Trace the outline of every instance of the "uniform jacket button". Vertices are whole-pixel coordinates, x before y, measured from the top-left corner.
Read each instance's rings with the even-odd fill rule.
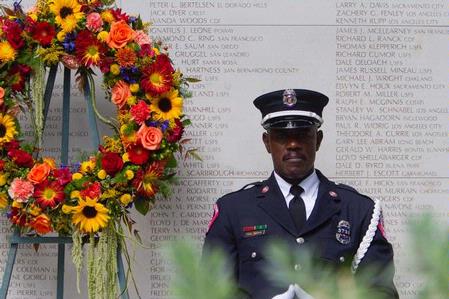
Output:
[[[254,258],[258,255],[257,254],[256,252],[252,252],[251,255],[252,258]]]
[[[339,259],[342,264],[345,260],[345,259],[342,255]]]
[[[297,271],[298,271],[302,268],[301,267],[299,264],[295,264],[294,266],[294,270]]]
[[[304,244],[305,241],[304,238],[300,237],[296,239],[296,242],[299,244]]]

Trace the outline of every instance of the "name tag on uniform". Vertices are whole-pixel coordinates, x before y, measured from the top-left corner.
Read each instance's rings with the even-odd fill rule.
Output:
[[[242,228],[243,232],[243,236],[246,238],[258,236],[263,235],[266,233],[268,226],[265,224],[261,225],[249,226],[246,226]]]

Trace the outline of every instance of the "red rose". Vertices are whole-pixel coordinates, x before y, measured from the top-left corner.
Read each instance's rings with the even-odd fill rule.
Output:
[[[32,167],[34,163],[33,158],[29,153],[20,149],[13,149],[8,152],[8,155],[18,166],[31,168]]]
[[[5,162],[4,160],[0,160],[0,171],[3,171]]]
[[[108,153],[104,153],[104,154],[101,161],[102,168],[106,171],[106,173],[112,176],[114,176],[117,172],[121,170],[123,166],[123,161],[120,155],[116,153],[106,152]]]

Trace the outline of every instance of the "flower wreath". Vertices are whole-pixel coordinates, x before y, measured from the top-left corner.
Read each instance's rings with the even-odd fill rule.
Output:
[[[112,0],[39,0],[30,11],[24,12],[19,3],[15,3],[13,8],[2,7],[3,13],[0,19],[0,208],[4,209],[13,225],[24,233],[35,233],[43,235],[53,231],[63,235],[72,235],[74,242],[74,262],[80,267],[80,250],[81,238],[86,235],[100,237],[97,247],[111,248],[107,244],[112,237],[123,236],[122,223],[131,231],[133,222],[129,215],[132,207],[144,215],[151,208],[158,194],[166,195],[170,192],[169,184],[173,181],[177,164],[176,153],[184,154],[182,150],[184,128],[191,123],[183,114],[183,99],[189,96],[188,83],[196,80],[183,77],[182,73],[173,67],[166,48],[159,42],[153,42],[147,33],[149,24],[143,23],[140,17],[133,17],[112,6]],[[105,137],[97,153],[74,167],[64,166],[58,167],[52,158],[37,158],[43,129],[43,94],[46,69],[61,62],[68,68],[77,70],[77,81],[90,87],[92,98],[94,93],[93,67],[99,68],[103,76],[104,89],[118,109],[117,120],[109,120],[97,115],[115,128],[116,135]],[[20,143],[21,132],[17,117],[19,110],[33,112],[36,143],[32,145]],[[191,149],[184,153],[196,155]],[[107,235],[102,242],[101,235]]]

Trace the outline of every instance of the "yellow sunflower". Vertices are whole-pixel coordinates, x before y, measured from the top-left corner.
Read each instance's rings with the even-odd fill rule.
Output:
[[[106,227],[109,220],[110,216],[108,215],[109,211],[105,206],[99,203],[94,199],[87,197],[84,199],[80,199],[77,206],[73,207],[63,206],[63,212],[67,213],[73,213],[72,223],[78,226],[81,231],[85,233],[92,233],[96,232],[102,228]]]
[[[171,90],[153,99],[150,107],[151,111],[155,112],[155,118],[159,120],[166,120],[173,121],[181,116],[182,112],[182,107],[183,101],[179,94],[178,90],[172,88]]]
[[[78,22],[84,17],[84,13],[81,10],[81,6],[77,0],[55,0],[51,3],[50,8],[51,12],[55,15],[55,20],[57,24],[61,26],[62,30],[66,32],[71,32],[75,29]]]
[[[15,126],[14,118],[7,114],[0,114],[0,145],[13,140],[18,133],[16,129],[16,124]]]

